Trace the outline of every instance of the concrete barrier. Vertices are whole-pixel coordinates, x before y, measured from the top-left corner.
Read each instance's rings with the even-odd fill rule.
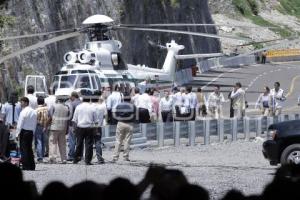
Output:
[[[236,141],[241,138],[248,140],[257,136],[265,136],[265,132],[271,124],[284,121],[298,119],[300,114],[291,114],[289,115],[281,115],[277,117],[254,117],[256,118],[246,117],[244,119],[230,118],[226,118],[217,120],[208,118],[200,120],[184,122],[176,121],[177,122],[161,123],[163,122],[144,124],[134,124],[134,131],[131,148],[139,147],[143,148],[149,146],[148,141],[157,141],[157,146],[162,147],[167,144],[165,141],[172,139],[174,147],[178,147],[182,144],[182,139],[185,139],[187,145],[195,146],[199,141],[199,137],[205,146],[211,143],[211,137],[218,138],[218,142],[224,142],[225,135],[229,135],[232,141]],[[115,140],[115,126],[108,126],[103,127],[103,139],[102,141],[106,147],[113,147]]]

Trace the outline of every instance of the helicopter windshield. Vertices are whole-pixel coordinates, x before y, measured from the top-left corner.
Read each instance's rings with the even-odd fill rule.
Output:
[[[75,88],[85,88],[89,89],[93,88],[91,86],[90,78],[88,74],[84,75],[78,75],[78,77],[75,84]]]
[[[61,79],[60,88],[68,88],[73,87],[76,77],[76,75],[68,75],[64,76],[61,76]]]

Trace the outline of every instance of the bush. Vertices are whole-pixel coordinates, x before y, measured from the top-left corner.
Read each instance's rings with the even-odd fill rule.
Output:
[[[248,3],[252,12],[254,15],[258,15],[259,11],[259,8],[257,3],[256,0],[247,0]]]

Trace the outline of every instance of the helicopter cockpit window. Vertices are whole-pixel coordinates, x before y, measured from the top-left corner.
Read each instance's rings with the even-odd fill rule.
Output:
[[[95,76],[96,82],[98,86],[98,89],[102,88],[101,87],[101,82],[98,76]]]
[[[76,76],[74,75],[71,75],[67,76],[61,76],[60,87],[61,88],[68,88],[73,87],[74,81],[75,83]]]
[[[87,88],[91,89],[91,85],[89,75],[79,75],[76,83],[76,88]]]
[[[88,70],[74,70],[70,73],[73,74],[79,74],[88,73]]]
[[[55,74],[55,75],[59,75],[68,74],[68,71],[60,71]]]

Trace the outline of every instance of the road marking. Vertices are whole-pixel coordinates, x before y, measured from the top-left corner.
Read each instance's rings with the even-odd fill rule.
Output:
[[[204,89],[214,82],[220,78],[226,74],[224,73],[236,71],[240,69],[243,69],[241,68],[237,68],[235,69],[234,69],[224,72],[223,73],[219,75],[204,86],[200,88],[203,90]]]
[[[289,90],[289,91],[286,96],[287,97],[291,95],[294,91],[296,79],[297,80],[299,77],[300,79],[300,75],[296,75],[298,76],[295,76],[292,80]]]

